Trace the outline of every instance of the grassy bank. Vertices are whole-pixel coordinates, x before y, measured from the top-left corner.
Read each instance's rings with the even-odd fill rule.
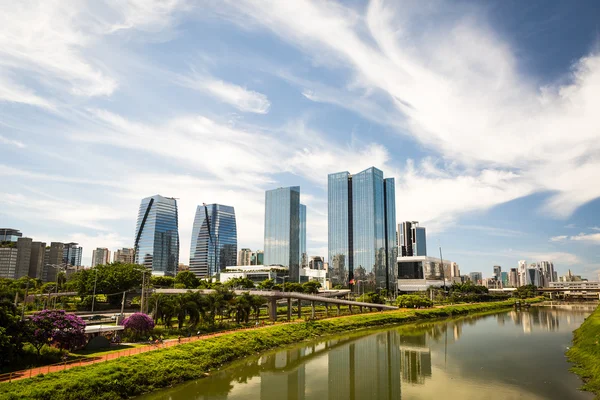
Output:
[[[200,341],[115,360],[9,383],[0,384],[0,399],[114,399],[131,397],[202,377],[207,373],[231,361],[276,347],[292,344],[330,334],[365,328],[405,323],[422,320],[498,310],[512,306],[513,301],[492,303],[450,306],[439,308],[419,310],[403,310],[342,317],[325,320],[279,325],[247,331],[242,331]]]
[[[596,394],[596,398],[600,400],[600,307],[598,307],[583,323],[574,333],[573,345],[567,352],[567,356],[570,362],[574,364],[572,371],[579,375],[584,382],[582,389]]]

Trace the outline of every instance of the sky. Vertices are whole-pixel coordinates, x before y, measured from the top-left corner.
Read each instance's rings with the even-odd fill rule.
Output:
[[[235,206],[239,248],[263,249],[264,191],[281,186],[301,186],[301,201],[307,205],[307,245],[309,255],[327,256],[327,174],[342,171],[355,173],[374,165],[396,180],[397,221],[415,220],[427,228],[428,254],[457,262],[463,274],[478,270],[491,277],[493,265],[516,267],[519,261],[553,261],[560,276],[570,270],[596,281],[600,265],[600,3],[594,0],[568,1],[370,1],[168,0],[20,1],[0,0],[0,165],[0,226],[20,229],[25,236],[44,241],[76,241],[84,247],[83,263],[88,266],[95,247],[132,247],[140,199],[156,194],[179,198],[180,261],[187,264],[195,206],[206,202]]]

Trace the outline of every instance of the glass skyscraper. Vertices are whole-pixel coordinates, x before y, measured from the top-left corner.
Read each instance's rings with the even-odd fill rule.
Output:
[[[299,230],[300,228],[299,234],[299,238],[300,242],[299,246],[300,250],[299,257],[300,267],[304,268],[308,267],[308,259],[306,247],[306,206],[300,203],[299,215],[300,221]]]
[[[234,207],[216,204],[197,206],[192,233],[190,252],[190,270],[198,277],[211,277],[224,270],[226,266],[237,266],[237,229]]]
[[[174,276],[177,270],[179,258],[178,212],[176,199],[156,195],[141,200],[136,227],[135,244],[135,263],[142,265],[152,270],[152,274]]]
[[[81,266],[82,255],[83,251],[82,247],[79,246],[78,243],[65,243],[63,250],[63,263],[68,265],[75,266]]]
[[[300,186],[281,188],[270,190],[265,192],[265,218],[264,241],[264,265],[281,265],[289,268],[289,281],[299,282],[300,246]]]
[[[333,173],[328,176],[328,230],[330,279],[334,285],[346,285],[355,283],[359,280],[376,287],[390,288],[396,275],[394,266],[397,255],[395,227],[395,182],[393,178],[383,179],[383,171],[373,167],[353,175],[348,172]]]

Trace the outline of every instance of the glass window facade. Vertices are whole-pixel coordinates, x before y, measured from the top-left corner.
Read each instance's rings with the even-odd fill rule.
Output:
[[[135,246],[135,263],[142,265],[152,270],[152,274],[174,276],[177,270],[179,259],[178,209],[176,199],[156,195],[142,200],[140,205],[136,227]]]
[[[83,249],[82,247],[78,246],[78,243],[65,243],[63,250],[63,263],[68,265],[75,266],[81,266],[81,264]]]
[[[414,229],[413,242],[414,240],[413,247],[413,256],[427,256],[426,243],[426,231],[424,227],[415,227]]]
[[[226,266],[233,266],[237,264],[237,228],[234,207],[216,204],[197,206],[192,233],[190,252],[190,271],[199,277],[212,277],[224,270]]]
[[[305,205],[300,204],[299,215],[300,222],[299,229],[300,250],[299,257],[300,264],[302,268],[306,268],[308,265],[308,259],[306,247],[306,222],[307,210]]]
[[[344,172],[330,174],[328,178],[328,227],[330,278],[333,284],[348,285],[353,279],[355,283],[362,281],[372,289],[379,288],[389,289],[395,273],[395,260],[397,253],[395,227],[395,183],[393,178],[384,179],[382,170],[372,167],[354,175]]]
[[[300,244],[300,187],[295,186],[266,191],[265,196],[264,265],[281,265],[289,268],[289,281],[299,282]]]

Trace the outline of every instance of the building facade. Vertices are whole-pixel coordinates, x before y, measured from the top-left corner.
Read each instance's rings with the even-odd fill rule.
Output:
[[[476,285],[481,285],[483,280],[483,276],[481,272],[470,272],[469,275],[471,282]]]
[[[501,276],[502,272],[501,270],[501,266],[496,265],[496,266],[493,267],[493,276],[496,280],[501,281]]]
[[[508,278],[509,286],[512,287],[518,287],[519,285],[518,275],[517,268],[511,268],[509,274],[508,273]]]
[[[94,250],[93,251],[92,258],[92,262],[91,266],[94,267],[98,265],[105,265],[109,263],[110,263],[110,251],[106,248],[98,248]]]
[[[309,260],[309,268],[312,269],[320,270],[324,270],[324,261],[323,257],[319,256],[311,256]]]
[[[264,265],[264,252],[261,250],[256,250],[258,251],[252,253],[251,260],[251,265]]]
[[[360,280],[376,286],[390,289],[396,277],[396,259],[398,254],[396,244],[395,182],[393,178],[383,178],[383,171],[373,167],[353,175],[346,171],[328,175],[328,246],[329,272],[332,285],[353,285]]]
[[[134,245],[134,262],[144,266],[152,271],[152,274],[172,276],[176,274],[179,261],[179,251],[180,245],[178,229],[178,211],[176,199],[155,195],[142,200],[139,208]]]
[[[197,206],[193,227],[190,251],[190,270],[198,277],[212,277],[224,270],[226,266],[235,266],[237,262],[237,228],[234,208],[229,206],[216,204]]]
[[[397,225],[398,227],[399,249],[400,247],[399,255],[403,257],[420,256],[427,256],[426,239],[426,231],[425,227],[420,227],[418,221],[407,221]]]
[[[238,253],[238,261],[236,265],[241,266],[253,265],[252,264],[252,250],[247,248],[242,248]]]
[[[14,279],[16,273],[16,269],[18,252],[16,245],[1,244],[0,247],[0,278],[7,278]]]
[[[0,242],[17,242],[18,238],[22,237],[22,233],[19,230],[10,228],[0,228]]]
[[[65,243],[63,247],[63,264],[74,266],[81,266],[83,248],[76,243]]]
[[[307,210],[305,205],[301,204],[299,206],[299,220],[300,218],[299,233],[300,243],[299,245],[300,249],[299,256],[300,268],[307,268],[308,264],[308,259],[306,247],[306,224]]]
[[[64,267],[64,244],[60,242],[51,242],[50,245],[45,248],[42,279],[45,282],[52,282],[56,281],[57,275],[60,269]]]
[[[126,264],[133,264],[135,259],[135,249],[133,248],[123,248],[116,250],[113,254],[113,262],[118,262]]]
[[[267,265],[280,265],[289,268],[290,282],[299,282],[300,274],[300,186],[295,186],[266,191],[265,196],[265,215],[264,238],[264,263]]]

